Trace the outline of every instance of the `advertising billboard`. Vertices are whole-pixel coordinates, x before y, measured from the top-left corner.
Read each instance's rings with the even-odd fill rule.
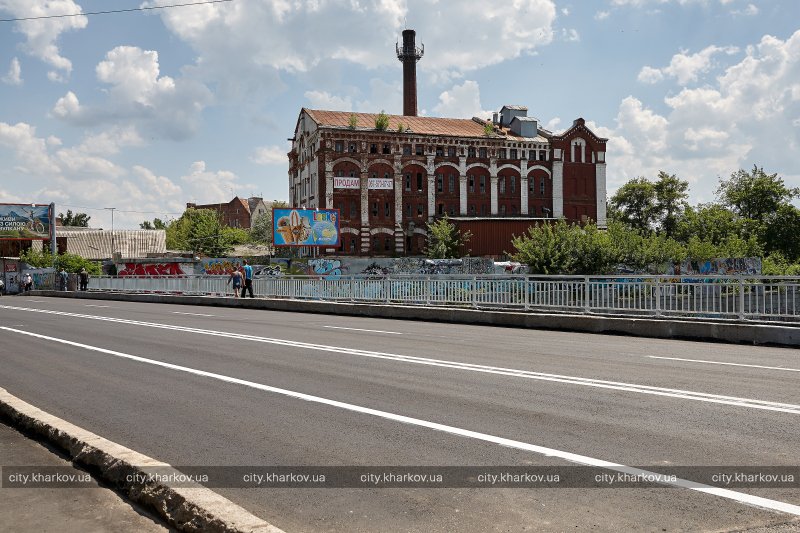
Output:
[[[45,240],[50,239],[50,214],[49,205],[33,204],[0,204],[0,240]]]
[[[273,208],[273,230],[275,246],[314,246],[339,247],[339,209],[307,209]]]

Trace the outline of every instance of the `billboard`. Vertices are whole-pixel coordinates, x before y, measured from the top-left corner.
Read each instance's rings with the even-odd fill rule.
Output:
[[[273,233],[275,246],[316,246],[339,247],[339,209],[307,209],[273,208]]]
[[[50,214],[49,205],[35,204],[0,204],[0,240],[50,240]]]

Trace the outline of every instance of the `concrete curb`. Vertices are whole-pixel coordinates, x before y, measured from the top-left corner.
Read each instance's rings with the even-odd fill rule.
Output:
[[[705,319],[686,320],[663,318],[585,315],[465,309],[456,308],[369,304],[280,299],[238,299],[223,297],[91,292],[33,291],[29,295],[83,299],[129,301],[269,310],[399,319],[536,329],[607,334],[618,334],[641,337],[796,347],[800,346],[800,325],[772,324],[755,324]]]
[[[147,469],[157,467],[159,472],[170,472],[171,466],[110,441],[38,409],[0,388],[0,418],[22,431],[34,434],[68,453],[73,462],[87,467],[104,481],[119,489],[130,499],[154,511],[170,525],[182,531],[221,533],[282,533],[282,531],[209,489],[198,485],[188,488],[171,486],[162,482],[147,480]]]

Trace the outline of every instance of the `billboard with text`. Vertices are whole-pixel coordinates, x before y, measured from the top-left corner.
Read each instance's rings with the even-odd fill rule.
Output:
[[[45,240],[50,239],[50,214],[49,205],[31,204],[0,204],[0,240]]]
[[[314,246],[339,247],[339,209],[307,209],[273,208],[273,230],[275,246]]]

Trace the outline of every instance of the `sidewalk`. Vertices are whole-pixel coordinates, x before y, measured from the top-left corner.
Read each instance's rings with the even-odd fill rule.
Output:
[[[27,532],[91,533],[96,532],[164,532],[169,530],[145,512],[129,504],[113,490],[99,486],[93,478],[89,483],[89,488],[7,488],[8,473],[4,471],[0,484],[0,523],[6,524],[10,531]],[[73,467],[71,463],[39,443],[0,422],[0,468],[17,466],[58,467],[78,476],[85,476],[85,471]]]

